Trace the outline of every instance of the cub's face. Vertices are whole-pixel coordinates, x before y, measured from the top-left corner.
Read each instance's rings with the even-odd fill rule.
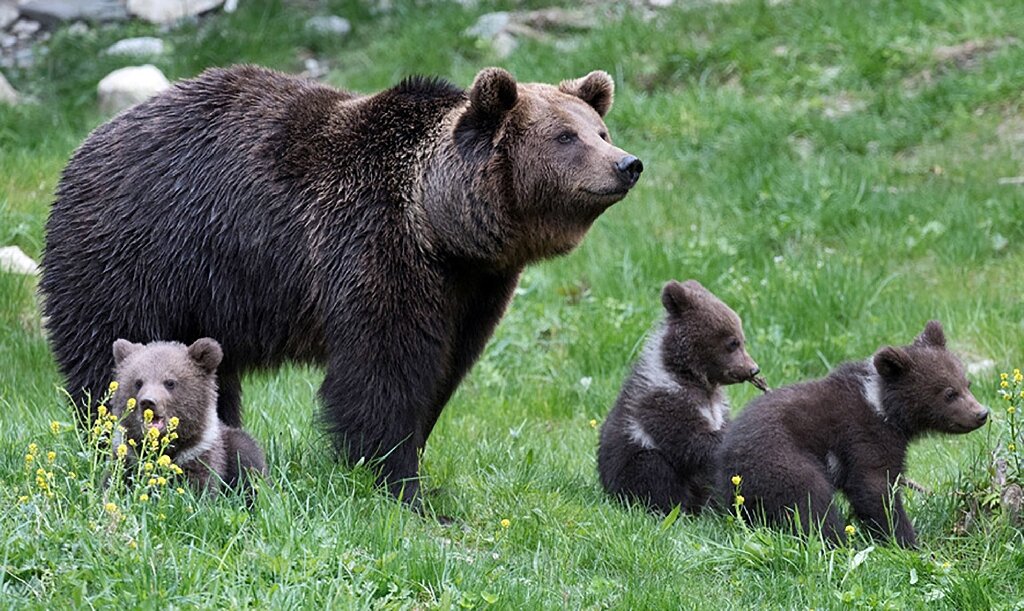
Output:
[[[202,433],[207,421],[209,410],[216,410],[216,384],[215,371],[222,358],[221,347],[213,340],[204,337],[187,347],[181,343],[155,342],[148,344],[135,344],[123,339],[114,341],[115,375],[118,385],[112,404],[113,412],[119,416],[124,415],[128,398],[135,398],[136,406],[125,416],[125,424],[130,438],[139,439],[146,433],[147,427],[155,427],[163,434],[172,418],[178,418],[178,439],[175,445],[182,448]],[[148,424],[143,421],[146,410],[153,411],[152,419]]]
[[[954,354],[946,349],[946,342],[941,324],[931,320],[912,345],[900,347],[886,347],[879,350],[873,358],[875,366],[885,383],[885,392],[898,400],[909,413],[902,416],[914,433],[929,431],[952,433],[965,433],[977,429],[986,422],[989,414],[988,409],[979,403],[971,392],[962,364]]]
[[[687,372],[695,373],[707,379],[711,384],[732,384],[751,380],[760,372],[759,367],[746,351],[745,340],[741,320],[732,309],[693,279],[682,283],[671,281],[662,290],[662,298],[666,313],[665,335],[663,342],[663,357],[666,367],[683,375]]]
[[[564,81],[557,86],[535,83],[519,84],[507,71],[489,67],[478,74],[469,93],[470,103],[457,128],[463,142],[471,141],[489,157],[475,185],[482,199],[498,207],[512,221],[527,244],[523,257],[532,260],[565,253],[577,245],[594,220],[606,209],[623,198],[639,179],[644,165],[639,159],[614,145],[603,118],[612,106],[614,85],[608,73],[595,71],[579,79]]]

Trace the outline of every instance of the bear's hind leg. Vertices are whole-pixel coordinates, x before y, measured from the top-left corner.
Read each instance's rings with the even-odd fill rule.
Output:
[[[683,510],[690,512],[692,501],[684,483],[680,481],[675,469],[661,456],[656,452],[647,450],[639,453],[626,463],[616,478],[613,487],[610,491],[621,499],[638,501],[652,509],[665,514],[669,512],[677,505],[682,505]]]
[[[238,428],[242,426],[241,407],[241,385],[239,373],[234,368],[227,368],[222,365],[217,374],[218,387],[217,412],[219,419],[228,426]]]

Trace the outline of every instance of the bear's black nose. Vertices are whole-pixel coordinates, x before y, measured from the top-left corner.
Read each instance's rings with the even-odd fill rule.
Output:
[[[752,377],[757,376],[760,372],[760,371],[759,367],[755,366],[750,371],[750,376]]]
[[[643,170],[643,164],[636,156],[628,155],[621,159],[615,164],[615,168],[618,173],[620,179],[627,187],[632,187],[638,180],[640,175]]]
[[[976,413],[975,416],[979,424],[979,425],[984,424],[987,419],[989,415],[989,410],[984,408],[981,411]]]
[[[142,398],[138,400],[138,405],[142,410],[149,409],[153,410],[156,406],[156,402],[152,399],[147,397],[148,398]]]

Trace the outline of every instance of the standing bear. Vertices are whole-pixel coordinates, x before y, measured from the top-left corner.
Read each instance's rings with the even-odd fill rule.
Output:
[[[695,280],[683,282],[671,281],[664,286],[661,297],[666,313],[664,321],[648,340],[638,362],[625,382],[615,405],[602,427],[598,455],[598,467],[601,483],[609,494],[628,501],[635,500],[665,514],[678,504],[685,511],[695,513],[700,511],[712,493],[715,470],[714,458],[728,424],[729,408],[721,386],[748,381],[760,384],[758,367],[746,350],[741,320],[731,308]]]
[[[117,390],[111,402],[113,413],[119,417],[133,448],[141,448],[151,427],[157,429],[159,436],[175,434],[164,451],[182,470],[190,485],[198,492],[217,492],[223,487],[243,490],[251,501],[254,491],[252,477],[267,475],[268,470],[263,452],[252,438],[242,429],[224,425],[217,416],[217,368],[222,359],[222,347],[212,338],[200,338],[189,346],[176,342],[154,342],[143,346],[119,338],[113,344]],[[134,407],[127,407],[130,398],[136,399]]]
[[[903,475],[908,444],[928,432],[967,433],[985,424],[989,411],[973,397],[960,360],[946,348],[945,332],[937,321],[930,321],[911,345],[881,348],[868,360],[842,364],[825,378],[780,388],[749,403],[727,433],[722,446],[718,482],[722,502],[728,507],[735,502],[736,488],[732,481],[737,474],[743,503],[739,506],[748,519],[808,532],[813,524],[832,543],[844,540],[844,522],[832,500],[837,490],[843,491],[854,513],[873,534],[893,538],[900,546],[916,546],[916,532],[902,505],[899,484],[908,482]]]
[[[319,392],[323,419],[340,453],[352,461],[380,458],[378,480],[406,501],[418,496],[418,456],[448,399],[480,353],[505,310],[525,264],[571,251],[602,211],[623,198],[640,177],[642,162],[613,145],[602,119],[613,104],[613,81],[601,70],[557,85],[521,84],[502,68],[483,69],[467,92],[441,80],[413,77],[377,94],[361,96],[251,65],[208,71],[126,111],[95,130],[73,156],[62,175],[47,224],[41,288],[50,344],[69,391],[78,402],[103,390],[112,362],[107,346],[117,338],[190,342],[202,336],[218,337],[223,347],[217,414],[230,427],[241,424],[241,375],[292,361],[322,364],[327,372]]]

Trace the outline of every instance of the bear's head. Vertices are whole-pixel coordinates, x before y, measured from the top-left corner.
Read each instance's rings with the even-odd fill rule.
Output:
[[[638,180],[644,165],[634,156],[613,145],[603,118],[613,105],[614,85],[608,73],[596,70],[579,79],[562,81],[558,86],[536,83],[518,83],[510,73],[500,68],[486,68],[477,74],[468,93],[468,104],[457,119],[454,130],[456,149],[461,159],[473,159],[476,169],[471,187],[475,200],[483,203],[490,217],[481,222],[491,234],[502,233],[499,256],[512,266],[565,253],[577,245],[594,220],[610,206],[624,197]]]
[[[963,366],[957,357],[946,348],[946,339],[941,324],[937,321],[929,321],[922,332],[911,345],[898,347],[886,346],[877,351],[872,360],[881,380],[882,405],[887,419],[895,423],[909,435],[927,432],[965,433],[977,429],[987,421],[989,411],[976,400],[970,390]]]
[[[217,416],[216,410],[217,396],[216,371],[223,357],[221,346],[213,339],[203,338],[188,346],[175,342],[154,342],[143,345],[119,339],[114,342],[115,380],[119,383],[112,402],[112,410],[115,415],[121,416],[129,438],[140,442],[150,426],[164,434],[172,417],[178,417],[177,438],[170,445],[170,454],[195,444]],[[135,398],[135,407],[125,414],[128,398]],[[144,415],[147,410],[152,411],[152,420],[146,424]]]
[[[666,313],[661,350],[665,367],[677,376],[704,381],[711,385],[733,384],[751,380],[759,373],[759,367],[746,351],[744,334],[740,318],[733,310],[694,279],[681,283],[674,280],[667,283],[662,290],[662,300]]]

